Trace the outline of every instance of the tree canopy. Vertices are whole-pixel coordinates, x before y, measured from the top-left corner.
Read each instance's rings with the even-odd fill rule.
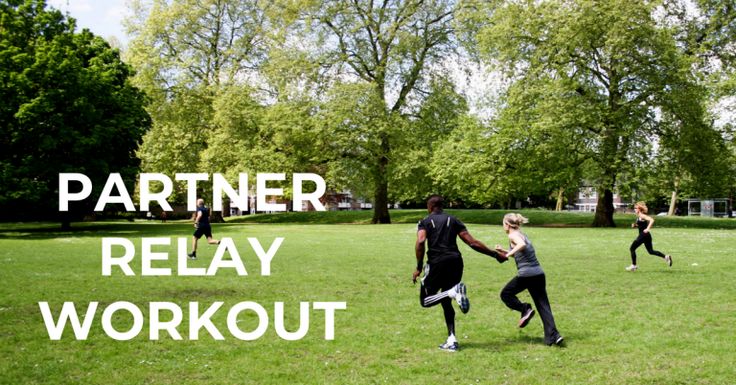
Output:
[[[302,41],[314,43],[303,48],[314,51],[310,56],[329,69],[324,79],[332,90],[325,108],[327,112],[324,126],[334,139],[329,147],[331,158],[327,162],[340,169],[354,169],[353,174],[361,179],[366,188],[372,189],[374,212],[373,223],[390,223],[388,207],[392,199],[401,199],[409,190],[404,187],[413,182],[433,179],[423,171],[418,174],[408,164],[417,164],[416,160],[406,155],[417,155],[427,138],[427,131],[422,132],[422,123],[414,124],[412,117],[423,112],[425,121],[432,116],[422,106],[430,93],[432,67],[442,63],[443,59],[455,49],[457,43],[453,33],[453,20],[458,3],[443,1],[387,0],[382,2],[366,1],[318,1],[297,3],[295,27],[306,26],[289,30]],[[434,133],[440,132],[445,128],[437,126],[446,123],[439,120],[431,123]]]
[[[588,156],[591,162],[586,178],[598,189],[599,197],[594,226],[613,226],[613,192],[652,152],[652,145],[667,145],[672,137],[692,136],[707,137],[707,141],[677,141],[679,147],[671,149],[684,153],[712,148],[719,135],[708,134],[713,129],[706,122],[705,91],[691,70],[692,62],[677,44],[671,30],[661,27],[653,16],[657,2],[621,0],[611,1],[575,0],[532,2],[491,2],[486,9],[489,18],[478,34],[479,48],[482,57],[496,64],[514,80],[498,123],[500,129],[529,135],[517,136],[514,146],[526,148],[522,156],[538,161],[552,156],[559,169],[574,169]],[[546,170],[544,176],[558,174],[560,187],[580,176]],[[535,137],[541,140],[530,146],[524,145]],[[588,154],[581,157],[569,157],[573,153]],[[535,174],[521,173],[527,178],[533,178]],[[682,166],[691,167],[695,164],[684,162]],[[565,153],[564,146],[570,147],[570,154]]]
[[[2,183],[14,187],[0,191],[0,205],[53,201],[56,174],[74,169],[95,176],[121,171],[130,182],[140,166],[143,171],[170,174],[185,172],[222,173],[234,184],[240,172],[315,172],[324,176],[331,191],[347,190],[374,203],[373,223],[390,223],[388,207],[395,203],[415,205],[431,193],[444,194],[450,202],[471,206],[552,205],[559,210],[581,186],[594,187],[599,197],[595,226],[613,226],[614,192],[628,200],[727,195],[736,189],[733,121],[720,111],[733,99],[736,11],[731,3],[708,0],[545,0],[541,1],[301,0],[258,1],[212,0],[136,0],[129,3],[133,15],[127,22],[132,39],[124,55],[131,69],[107,43],[87,31],[74,33],[74,21],[36,1],[0,1],[3,13],[0,57],[3,104],[0,119],[3,128]],[[458,82],[478,67],[504,79],[494,87]],[[184,184],[174,191],[180,200],[185,195]],[[495,96],[487,100],[470,98],[484,93]],[[47,211],[45,204],[33,204],[33,210]],[[209,198],[206,186],[198,192]]]
[[[94,193],[99,193],[110,173],[120,173],[132,188],[139,165],[135,152],[151,121],[144,109],[145,96],[129,82],[133,70],[120,59],[119,52],[87,30],[75,34],[75,21],[66,17],[56,10],[48,9],[42,0],[0,1],[0,131],[0,186],[0,205],[8,218],[57,218],[58,174],[62,172],[83,172],[93,181]],[[64,220],[77,218],[91,209],[84,204],[71,207],[72,211]]]

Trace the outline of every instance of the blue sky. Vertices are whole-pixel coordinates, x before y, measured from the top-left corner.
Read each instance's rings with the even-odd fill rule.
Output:
[[[128,40],[122,25],[123,18],[128,14],[126,0],[47,0],[48,5],[68,14],[77,20],[77,30],[87,28],[97,35],[107,39],[114,37],[125,46]]]

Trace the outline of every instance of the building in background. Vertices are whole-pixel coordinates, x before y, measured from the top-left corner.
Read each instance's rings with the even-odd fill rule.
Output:
[[[587,186],[579,188],[574,205],[574,211],[591,212],[595,212],[598,201],[597,191],[594,187]],[[613,199],[613,203],[615,211],[626,211],[631,206],[631,202],[623,202],[619,194],[614,192]]]

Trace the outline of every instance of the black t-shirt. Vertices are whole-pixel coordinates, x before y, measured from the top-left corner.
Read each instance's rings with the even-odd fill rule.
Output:
[[[198,222],[199,227],[200,226],[208,226],[210,225],[209,218],[209,210],[207,207],[201,206],[203,207],[197,207],[197,212],[201,212],[201,216]]]
[[[427,234],[427,258],[429,264],[434,264],[455,258],[461,258],[461,254],[457,246],[457,235],[466,230],[466,226],[459,220],[453,216],[442,212],[433,212],[418,223],[418,230],[425,230]]]

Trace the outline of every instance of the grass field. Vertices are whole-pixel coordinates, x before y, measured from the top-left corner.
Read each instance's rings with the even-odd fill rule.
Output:
[[[503,265],[463,247],[466,281],[472,306],[469,314],[457,314],[457,327],[462,350],[451,354],[436,349],[446,336],[441,308],[422,309],[417,302],[418,288],[411,284],[415,224],[382,225],[228,224],[214,226],[215,237],[233,237],[250,276],[239,277],[229,268],[212,277],[127,277],[115,269],[112,277],[101,276],[101,237],[127,237],[139,246],[141,237],[190,237],[191,224],[91,224],[69,234],[49,227],[40,232],[23,225],[4,225],[0,234],[0,384],[14,384],[430,384],[733,384],[736,377],[736,262],[733,254],[736,232],[731,230],[654,227],[654,247],[675,257],[672,269],[640,248],[640,272],[627,273],[628,246],[637,233],[631,229],[531,227],[527,229],[547,275],[548,291],[559,329],[568,342],[566,348],[545,347],[538,316],[522,331],[515,326],[519,315],[505,308],[498,296],[500,289],[516,273],[512,262]],[[310,330],[302,341],[284,341],[275,334],[272,320],[264,337],[254,341],[238,341],[227,332],[226,310],[240,301],[258,301],[273,318],[273,302],[286,302],[286,329],[297,329],[299,301],[346,301],[348,309],[335,312],[335,341],[325,341],[323,313],[310,312]],[[61,341],[50,341],[37,302],[48,301],[56,317],[63,301],[75,301],[78,311],[94,300],[101,303],[87,341],[77,341],[68,327]],[[114,341],[103,332],[99,319],[105,305],[125,300],[140,306],[147,319],[142,334],[130,341]],[[184,308],[183,341],[148,339],[148,302],[172,301]],[[218,300],[226,304],[212,319],[226,339],[218,342],[202,331],[198,341],[187,340],[187,302],[198,301],[201,309]],[[259,262],[245,238],[256,237],[267,246],[277,235],[286,239],[272,262],[272,276],[260,276]],[[472,234],[490,245],[506,242],[500,225],[469,225]],[[216,247],[203,245],[193,266],[208,267]],[[241,313],[241,329],[255,328],[253,312]],[[122,331],[131,325],[130,317],[122,315],[113,322]],[[176,272],[175,247],[168,262],[157,262],[155,267],[170,267]],[[141,272],[139,248],[132,268]]]

